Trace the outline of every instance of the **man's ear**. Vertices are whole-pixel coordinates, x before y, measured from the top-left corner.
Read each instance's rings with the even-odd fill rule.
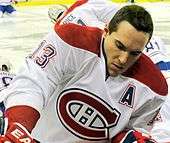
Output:
[[[104,28],[104,35],[103,33],[104,38],[105,38],[109,31],[108,32],[108,28]]]

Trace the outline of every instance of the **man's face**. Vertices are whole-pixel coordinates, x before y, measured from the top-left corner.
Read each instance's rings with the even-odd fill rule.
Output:
[[[109,35],[109,33],[105,33],[104,47],[107,59],[107,67],[108,71],[111,76],[116,76],[126,71],[131,65],[135,63],[135,62],[140,56],[144,48],[147,43],[149,38],[149,34],[143,33],[145,32],[138,31],[129,23],[126,21],[122,21],[118,26],[117,31],[113,32]]]

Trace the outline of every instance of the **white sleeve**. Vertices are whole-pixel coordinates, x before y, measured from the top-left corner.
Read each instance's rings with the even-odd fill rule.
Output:
[[[67,51],[66,53],[67,48],[63,49],[58,45],[57,40],[55,40],[56,37],[50,35],[55,35],[53,34],[55,33],[47,35],[45,38],[31,56],[27,57],[23,66],[20,71],[16,76],[6,92],[7,98],[5,102],[7,108],[17,105],[26,105],[30,106],[34,108],[40,112],[47,104],[55,90],[59,90],[60,86],[63,80],[64,82],[63,75],[63,70],[65,63],[64,64],[65,60],[64,61]]]
[[[168,94],[168,95],[165,102],[162,107],[159,114],[156,119],[152,130],[151,129],[151,134],[157,142],[162,142],[160,143],[166,142],[170,142],[170,118],[169,120],[170,114],[169,112],[170,108],[170,94]],[[170,85],[170,77],[168,80],[167,78],[168,85]],[[170,90],[170,87],[168,87],[168,90]]]
[[[12,83],[9,87],[6,93],[7,97],[5,103],[7,108],[17,105],[25,105],[30,106],[34,108],[40,112],[49,103],[51,98],[57,97],[69,81],[76,73],[80,68],[82,66],[84,66],[84,61],[92,55],[96,57],[96,55],[91,53],[84,50],[80,50],[75,48],[67,43],[66,43],[57,35],[55,31],[53,31],[46,36],[42,41],[37,49],[27,58],[26,57],[25,63],[21,71],[17,74]]]
[[[82,25],[97,27],[103,29],[105,28],[105,26],[111,19],[116,12],[118,8],[118,5],[114,3],[109,2],[105,0],[88,0],[87,2],[79,6],[75,6],[73,10],[66,15],[62,20],[60,24],[73,23],[79,24]]]
[[[161,96],[155,93],[150,90],[150,91],[147,89],[141,93],[146,96],[143,96],[143,98],[146,97],[147,99],[148,95],[153,95],[151,96],[153,97],[146,101],[144,101],[145,99],[141,99],[141,101],[143,100],[143,103],[141,107],[141,103],[138,103],[137,107],[136,105],[136,110],[132,115],[131,117],[128,126],[126,127],[131,129],[131,128],[146,134],[149,134],[152,128],[153,128],[153,124],[154,120],[160,109],[165,100],[166,96]]]
[[[147,45],[144,50],[144,53],[151,58],[151,59],[155,64],[162,61],[166,62],[168,60],[168,56],[167,53],[168,53],[166,48],[163,42],[159,37],[155,36],[153,36],[150,41]]]
[[[105,0],[93,0],[89,1],[88,5],[89,3],[89,5],[92,9],[92,11],[99,21],[101,21],[105,23],[109,23],[114,14],[116,13],[120,6],[118,4]]]

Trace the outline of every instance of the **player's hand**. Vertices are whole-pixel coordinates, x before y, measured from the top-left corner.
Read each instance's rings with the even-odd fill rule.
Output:
[[[112,139],[111,143],[157,143],[155,140],[151,139],[152,138],[139,132],[134,130],[125,130],[121,132],[114,137]]]
[[[34,141],[30,134],[26,129],[26,128],[21,125],[22,124],[17,123],[13,123],[11,124],[10,124],[8,129],[7,130],[5,134],[0,136],[0,143],[36,143],[35,139]]]

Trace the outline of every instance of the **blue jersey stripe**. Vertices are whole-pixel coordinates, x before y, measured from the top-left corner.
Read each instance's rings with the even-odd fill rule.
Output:
[[[156,64],[159,68],[161,70],[170,70],[170,62],[164,62],[162,61]]]

